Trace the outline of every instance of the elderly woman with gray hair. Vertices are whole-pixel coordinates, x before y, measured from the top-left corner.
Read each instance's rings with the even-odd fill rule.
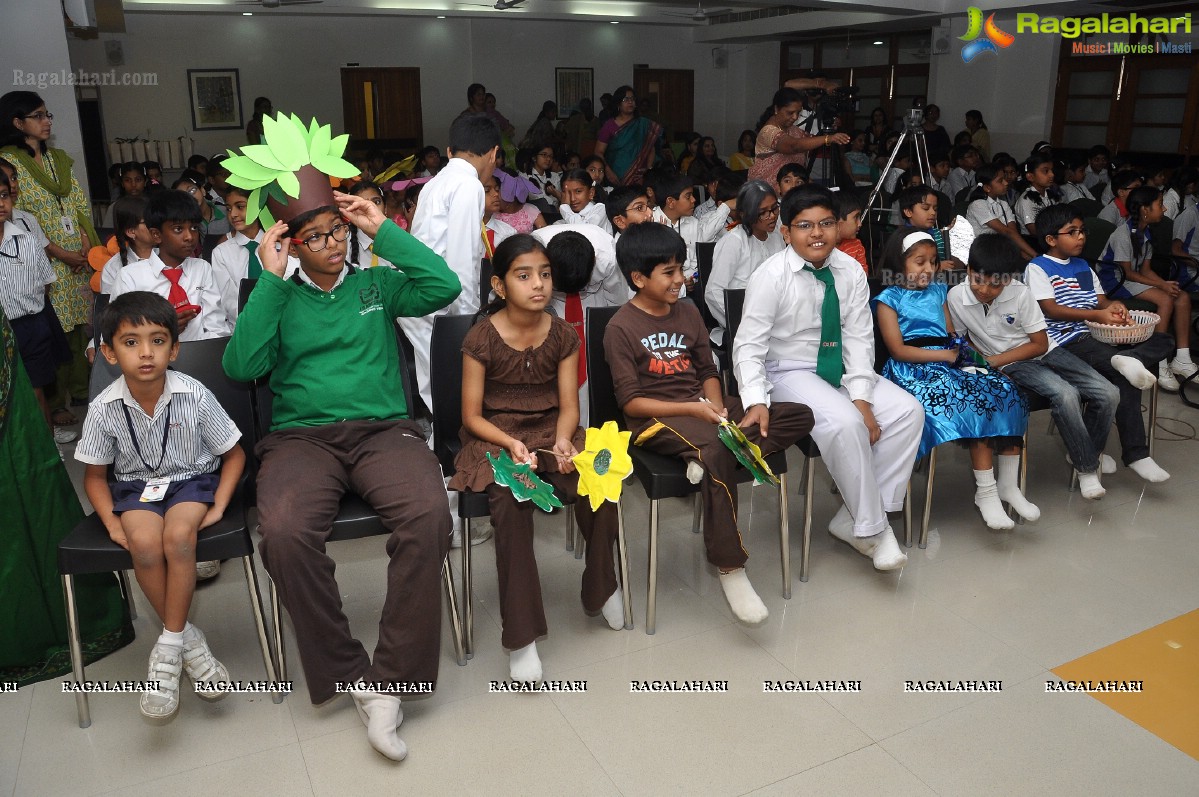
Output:
[[[714,251],[712,271],[704,291],[704,299],[719,327],[711,331],[711,338],[715,344],[722,344],[727,318],[724,295],[724,289],[744,289],[751,274],[769,257],[781,251],[785,245],[781,235],[776,233],[780,204],[775,190],[763,180],[751,180],[741,187],[737,197],[736,208],[741,223],[718,240]]]

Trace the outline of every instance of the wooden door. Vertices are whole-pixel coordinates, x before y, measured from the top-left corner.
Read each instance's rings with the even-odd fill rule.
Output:
[[[419,68],[341,68],[344,127],[356,145],[369,140],[373,145],[387,147],[415,147],[424,142]]]
[[[689,69],[634,69],[633,87],[643,113],[665,127],[668,141],[680,141],[694,129],[694,71]]]

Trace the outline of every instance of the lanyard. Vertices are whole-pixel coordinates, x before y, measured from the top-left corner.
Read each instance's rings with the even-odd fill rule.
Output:
[[[127,406],[121,400],[121,405],[125,416],[132,443],[139,458],[149,473],[156,474],[164,461],[167,448],[167,443],[170,426],[171,412],[171,402],[167,402],[161,453],[158,463],[151,467],[142,454],[132,422],[131,416]]]

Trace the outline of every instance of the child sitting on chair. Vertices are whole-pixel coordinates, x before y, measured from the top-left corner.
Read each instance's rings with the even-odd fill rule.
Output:
[[[147,291],[132,291],[112,300],[101,317],[102,336],[101,353],[110,364],[119,365],[122,375],[91,403],[74,457],[86,464],[84,485],[89,499],[113,541],[131,552],[136,579],[164,626],[150,654],[147,682],[158,687],[140,695],[140,712],[149,718],[168,718],[178,710],[180,678],[184,669],[196,685],[229,681],[228,671],[210,652],[203,633],[187,620],[196,581],[196,532],[221,520],[243,470],[246,456],[237,443],[241,433],[212,394],[196,379],[167,369],[179,350],[177,312],[166,299]],[[219,699],[224,693],[196,689],[202,698]],[[112,464],[117,481],[110,485],[106,472]]]

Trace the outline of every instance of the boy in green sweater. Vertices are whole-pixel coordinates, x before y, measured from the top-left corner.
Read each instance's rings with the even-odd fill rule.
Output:
[[[325,192],[337,205],[308,196],[286,207],[296,215],[267,229],[258,252],[263,271],[239,318],[222,362],[230,378],[245,381],[267,377],[274,395],[272,428],[255,449],[261,462],[257,483],[262,558],[292,619],[312,703],[323,703],[345,690],[351,693],[373,748],[390,759],[403,760],[408,750],[396,732],[403,717],[398,693],[429,690],[436,681],[440,649],[440,578],[452,528],[439,465],[409,413],[411,398],[403,393],[394,323],[396,316],[422,316],[446,306],[458,296],[461,284],[442,258],[383,216],[380,209],[364,198]],[[388,586],[373,660],[351,633],[325,543],[345,491],[353,490],[372,506],[388,529]],[[399,269],[359,269],[345,261],[350,223],[375,240],[375,251]],[[300,260],[300,269],[289,279],[283,279],[289,253]]]

